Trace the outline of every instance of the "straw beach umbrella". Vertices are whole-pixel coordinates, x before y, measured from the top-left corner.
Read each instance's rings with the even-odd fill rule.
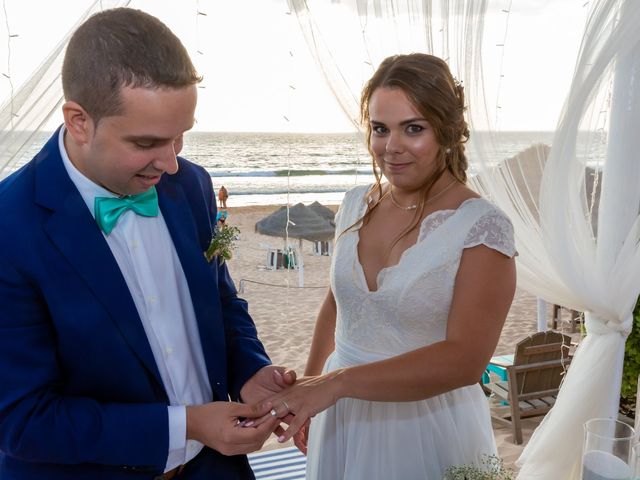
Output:
[[[331,224],[335,225],[334,220],[335,216],[335,212],[329,208],[323,205],[317,201],[315,201],[307,207],[311,209],[317,214],[323,218],[328,219]]]
[[[300,243],[299,274],[299,285],[301,288],[304,284],[304,272],[302,254],[302,240],[317,241],[324,241],[333,238],[335,227],[329,220],[317,214],[312,208],[308,207],[301,203],[298,203],[288,209],[284,206],[257,222],[255,226],[256,232],[266,235],[285,238],[289,237],[294,238],[298,238]]]
[[[256,223],[255,228],[258,233],[271,236],[282,237],[289,237],[314,241],[322,241],[331,239],[334,236],[335,226],[331,224],[329,220],[319,215],[311,208],[299,203],[290,207],[287,216],[287,207],[284,206]]]

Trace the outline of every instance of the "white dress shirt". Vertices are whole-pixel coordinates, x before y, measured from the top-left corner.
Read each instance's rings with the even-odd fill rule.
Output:
[[[193,459],[203,447],[202,443],[186,439],[186,405],[207,403],[212,400],[212,392],[202,351],[196,318],[186,279],[171,237],[161,212],[155,217],[144,217],[127,210],[120,218],[115,228],[105,238],[119,266],[135,304],[148,340],[169,400],[169,450],[165,472]],[[65,127],[59,133],[59,148],[66,170],[95,219],[94,200],[97,196],[110,197],[118,196],[87,179],[71,162],[64,146]]]

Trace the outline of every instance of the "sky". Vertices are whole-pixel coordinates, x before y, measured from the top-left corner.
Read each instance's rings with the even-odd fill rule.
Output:
[[[131,4],[157,16],[176,32],[191,53],[195,64],[204,79],[200,89],[195,131],[353,132],[354,127],[338,104],[309,51],[295,14],[290,13],[286,0],[184,0],[180,1],[140,0]],[[520,0],[516,2],[493,0],[489,4],[500,13],[487,19],[485,30],[488,52],[485,56],[489,106],[501,105],[495,121],[504,130],[551,130],[555,127],[570,82],[587,10],[585,0]],[[0,25],[0,100],[8,99],[9,82],[5,75],[9,73],[16,89],[40,63],[45,56],[72,27],[81,14],[92,2],[88,0],[47,1],[3,0]],[[345,40],[341,46],[338,35],[339,51],[349,53],[350,43]],[[343,68],[363,71],[360,61]],[[58,114],[48,123],[54,128],[62,119]],[[506,9],[512,4],[508,18],[500,10],[502,4]],[[490,94],[497,91],[499,80],[499,100]],[[112,4],[105,0],[104,7]]]

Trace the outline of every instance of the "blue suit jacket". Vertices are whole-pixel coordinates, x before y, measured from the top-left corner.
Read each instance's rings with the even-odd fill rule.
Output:
[[[164,471],[168,449],[168,399],[135,306],[121,272],[103,236],[61,161],[56,133],[32,161],[0,183],[0,479],[57,479],[150,479]],[[203,352],[215,400],[238,399],[241,386],[260,368],[270,363],[243,300],[239,298],[225,266],[207,263],[203,253],[210,242],[216,214],[216,205],[209,175],[201,168],[179,157],[179,173],[164,176],[157,187],[160,207],[186,276],[197,319]],[[245,456],[225,457],[206,447],[183,474],[185,479],[237,479],[253,478]]]

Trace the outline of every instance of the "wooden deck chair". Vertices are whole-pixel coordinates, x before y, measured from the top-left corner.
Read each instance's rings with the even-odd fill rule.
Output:
[[[508,401],[508,406],[492,406],[492,418],[499,423],[511,427],[513,434],[513,442],[518,445],[522,443],[521,419],[546,414],[554,404],[565,369],[570,363],[569,349],[572,339],[567,335],[552,331],[547,331],[534,334],[519,342],[516,346],[513,365],[507,367],[507,380],[483,385],[499,398]]]
[[[583,323],[584,319],[580,312],[560,306],[561,305],[553,304],[552,322],[552,326],[553,330],[558,329],[558,325],[563,322],[567,322],[567,320],[563,320],[563,311],[569,312],[569,318],[568,322],[570,325],[570,333],[575,333],[579,324]]]

